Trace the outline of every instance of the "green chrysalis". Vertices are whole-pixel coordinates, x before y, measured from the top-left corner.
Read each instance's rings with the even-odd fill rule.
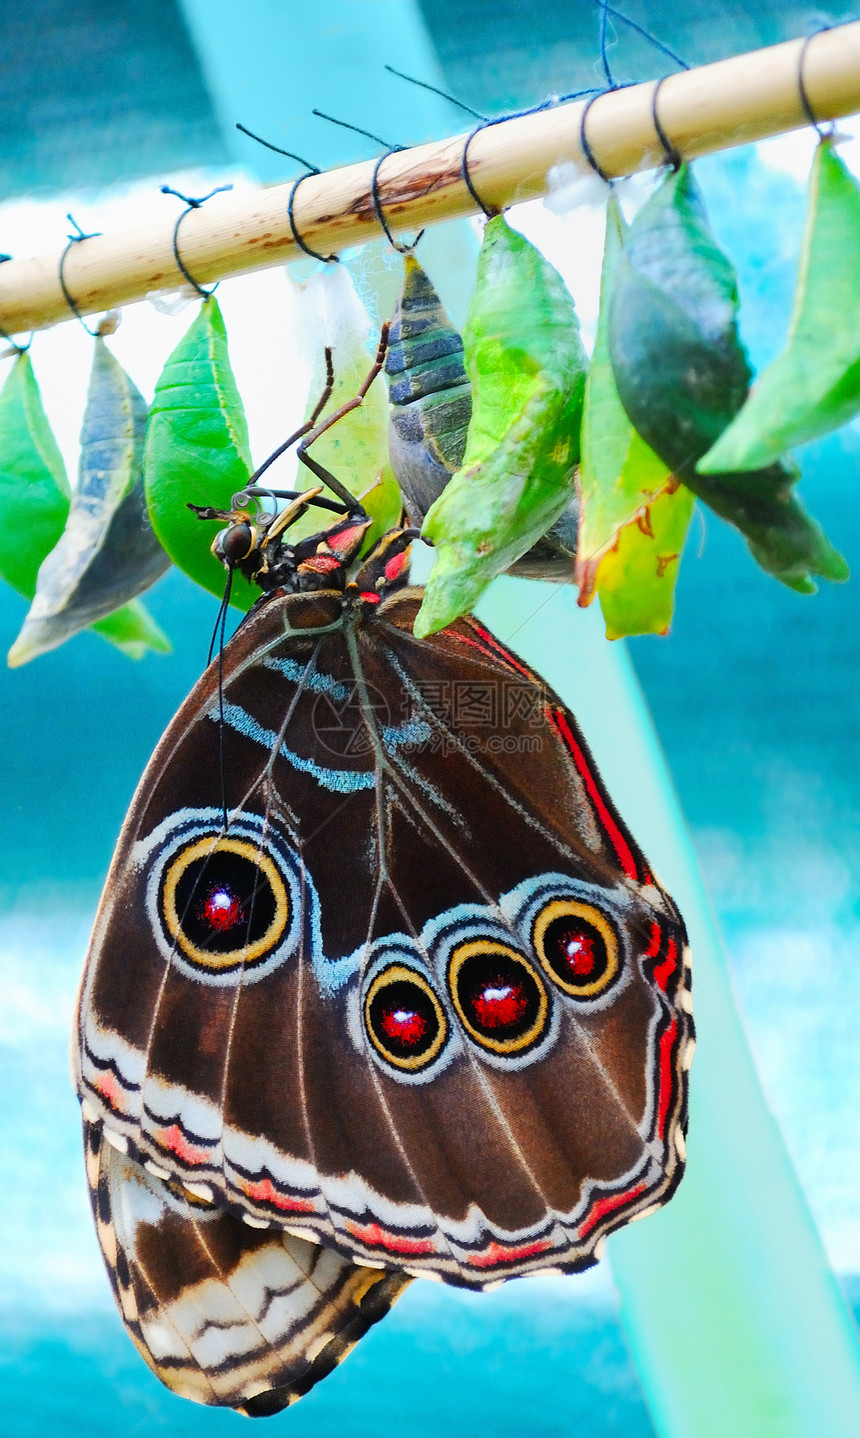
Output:
[[[833,150],[833,141],[828,136],[817,147],[810,178],[809,202],[792,317],[785,349],[757,379],[741,411],[699,463],[699,474],[755,469],[772,461],[790,449],[846,424],[860,409],[860,185]]]
[[[557,272],[524,237],[498,215],[487,223],[478,268],[478,280],[464,333],[466,365],[472,387],[473,411],[462,466],[428,512],[423,532],[437,547],[437,557],[414,630],[420,636],[436,631],[472,606],[488,583],[526,553],[571,503],[573,470],[579,458],[579,430],[587,360],[572,299]]]

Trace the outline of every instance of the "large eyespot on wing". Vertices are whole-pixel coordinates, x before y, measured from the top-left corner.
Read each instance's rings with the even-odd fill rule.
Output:
[[[542,967],[551,980],[571,998],[585,1000],[596,998],[607,990],[619,973],[620,961],[620,948],[618,936],[609,918],[594,905],[567,897],[550,899],[535,915],[532,928],[532,944]]]
[[[419,971],[402,963],[391,963],[376,974],[367,988],[363,1008],[365,1029],[376,1052],[395,1069],[414,1074],[428,1067],[439,1055],[447,1040],[449,1027],[442,1005],[429,982]]]
[[[289,919],[289,900],[286,887],[272,859],[246,840],[211,834],[181,849],[162,875],[161,911],[169,933],[192,963],[219,970],[248,967],[266,956],[282,937]]]
[[[523,954],[496,937],[475,937],[456,944],[448,959],[447,976],[450,993],[456,1012],[468,1035],[481,1049],[504,1057],[521,1055],[535,1047],[546,1033],[550,1016],[550,1002],[546,988],[538,972]]]
[[[297,950],[302,926],[302,901],[308,902],[308,880],[296,858],[254,814],[245,814],[222,833],[217,811],[185,811],[173,816],[137,846],[136,860],[150,868],[147,884],[147,908],[159,948],[166,959],[196,979],[213,984],[232,984],[240,971],[244,982],[256,981]]]

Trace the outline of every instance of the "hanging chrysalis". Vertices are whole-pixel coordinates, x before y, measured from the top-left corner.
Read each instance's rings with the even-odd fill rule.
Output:
[[[220,598],[224,589],[223,568],[199,539],[199,523],[188,507],[189,502],[229,510],[232,497],[246,485],[252,468],[247,427],[243,404],[230,366],[225,325],[216,299],[208,296],[185,335],[168,358],[157,383],[147,426],[145,453],[146,498],[153,527],[167,554],[188,576]],[[257,597],[253,588],[237,573],[231,588],[230,603],[247,610]]]
[[[410,521],[420,526],[431,506],[463,463],[472,408],[471,386],[463,362],[463,338],[456,332],[429,278],[412,255],[407,255],[404,281],[393,320],[386,368],[390,381],[391,414],[389,432],[389,452]],[[565,582],[572,578],[579,506],[574,495],[560,516],[523,556],[509,565],[509,572],[524,577]]]
[[[691,490],[678,483],[633,427],[621,405],[609,355],[609,311],[613,280],[625,228],[616,197],[610,197],[607,208],[606,241],[597,332],[585,389],[579,481],[581,512],[576,569],[580,606],[587,606],[598,593],[609,639],[650,632],[665,633],[671,622],[679,563],[695,501]]]
[[[78,482],[62,535],[39,569],[34,601],[9,655],[10,666],[19,665],[57,646],[84,627],[110,614],[152,585],[171,564],[149,523],[143,488],[143,448],[147,414],[146,402],[99,335],[96,340],[82,432]]]
[[[785,349],[757,379],[741,411],[697,466],[699,474],[755,469],[774,460],[794,446],[810,441],[846,423],[860,410],[860,185],[833,149],[833,139],[827,136],[818,145],[810,178],[809,202],[792,317]]]
[[[71,493],[63,460],[46,415],[28,353],[19,354],[0,393],[0,576],[27,599],[34,600],[40,567],[61,540],[70,509]],[[138,598],[91,624],[92,629],[132,658],[140,658],[148,649],[169,650],[168,640]],[[18,652],[9,662],[21,664],[30,654]]]
[[[750,367],[737,330],[738,293],[735,272],[711,234],[701,197],[687,165],[668,175],[632,221],[616,269],[610,309],[610,352],[619,395],[632,424],[654,451],[690,489],[745,536],[754,557],[764,569],[798,592],[814,592],[813,574],[836,580],[847,578],[847,565],[793,493],[800,472],[792,462],[781,461],[752,472],[702,475],[695,466],[741,408],[750,386]]]
[[[437,557],[415,630],[421,636],[437,631],[473,605],[491,579],[525,555],[571,504],[574,470],[579,458],[579,437],[586,363],[573,301],[558,273],[525,238],[499,215],[488,222],[479,259],[477,284],[464,333],[466,365],[471,380],[474,406],[462,466],[428,513],[423,532],[437,547]]]
[[[398,480],[410,523],[421,525],[426,513],[462,462],[472,409],[471,390],[463,362],[463,339],[454,329],[429,278],[412,254],[405,256],[405,275],[391,328],[386,364],[391,405],[388,444],[392,467]]]
[[[295,288],[299,346],[311,372],[305,419],[309,418],[324,383],[326,349],[331,351],[333,386],[320,420],[335,412],[355,394],[365,376],[377,340],[372,336],[372,322],[346,264],[328,266]],[[399,522],[402,505],[399,488],[388,460],[388,404],[384,380],[380,376],[371,386],[362,403],[316,441],[313,452],[319,463],[336,473],[347,489],[358,497],[374,522],[365,539],[369,544]],[[318,517],[308,513],[290,529],[297,540],[318,529]]]

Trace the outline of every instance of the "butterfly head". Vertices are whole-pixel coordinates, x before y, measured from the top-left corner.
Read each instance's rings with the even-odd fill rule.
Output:
[[[301,493],[264,491],[254,487],[233,496],[229,510],[189,504],[201,520],[220,520],[226,524],[212,540],[211,551],[228,571],[238,571],[265,591],[278,587],[291,589],[344,587],[338,576],[358,553],[371,520],[357,503],[353,513],[292,545],[285,540],[288,530],[313,504],[339,511],[341,507],[319,498],[322,486]],[[263,511],[258,502],[260,494],[269,495],[274,503],[276,497],[286,497],[291,501],[283,510]]]

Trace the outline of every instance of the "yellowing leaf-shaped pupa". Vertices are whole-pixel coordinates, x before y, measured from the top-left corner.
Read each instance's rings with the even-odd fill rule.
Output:
[[[669,630],[679,563],[695,500],[690,490],[674,481],[669,470],[636,432],[621,404],[611,364],[608,330],[612,283],[625,226],[615,197],[608,202],[606,241],[597,332],[585,388],[579,485],[581,510],[576,569],[580,605],[587,606],[598,593],[609,639]]]
[[[39,568],[34,601],[9,655],[9,665],[16,666],[54,648],[83,628],[105,618],[153,584],[171,563],[153,532],[147,514],[143,488],[143,446],[148,406],[100,336],[96,341],[81,439],[79,477],[62,534]],[[133,653],[146,647],[169,649],[166,639],[140,605],[108,629],[113,640]]]
[[[490,581],[523,555],[559,517],[571,500],[573,471],[579,457],[579,432],[586,364],[574,303],[559,274],[528,241],[499,215],[488,222],[479,259],[477,284],[463,336],[467,370],[472,387],[473,409],[462,466],[429,511],[422,532],[437,548],[437,557],[414,629],[419,637],[439,630],[473,605]]]
[[[818,144],[810,177],[809,202],[792,317],[785,349],[758,377],[742,409],[697,466],[699,473],[753,470],[771,462],[790,449],[840,427],[860,411],[860,184],[835,152],[829,136]]]

